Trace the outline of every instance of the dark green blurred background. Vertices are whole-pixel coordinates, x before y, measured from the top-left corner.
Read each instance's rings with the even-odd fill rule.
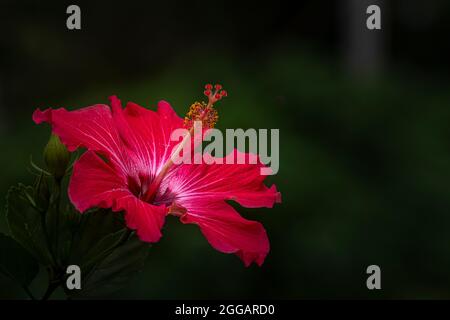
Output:
[[[168,100],[181,116],[191,103],[200,98],[204,82],[221,82],[230,94],[220,106],[219,128],[280,128],[280,172],[269,179],[282,193],[283,203],[272,209],[239,209],[243,216],[264,222],[271,241],[271,251],[263,267],[245,268],[239,258],[214,251],[195,226],[183,226],[174,218],[168,218],[161,242],[153,246],[144,271],[114,297],[123,298],[450,298],[450,41],[450,3],[446,1],[375,1],[359,0],[245,2],[164,1],[74,2],[82,8],[82,31],[66,30],[66,1],[2,1],[0,7],[0,206],[3,214],[4,197],[10,185],[20,182],[31,184],[34,178],[29,172],[30,154],[38,164],[49,134],[49,127],[33,125],[31,114],[35,108],[58,107],[77,108],[97,103],[106,103],[109,95],[116,94],[122,99],[153,108],[160,99]],[[378,4],[382,10],[382,31],[368,31],[365,26],[367,4]],[[382,290],[367,291],[365,269],[372,264],[380,265],[382,273]],[[0,275],[0,298],[25,297],[19,288]],[[2,214],[0,218],[0,230],[7,228]],[[43,273],[34,286],[46,280]]]

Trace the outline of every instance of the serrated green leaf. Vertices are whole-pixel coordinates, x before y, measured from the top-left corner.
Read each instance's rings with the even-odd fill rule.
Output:
[[[134,233],[127,241],[113,250],[99,263],[95,266],[89,274],[85,275],[82,269],[82,290],[77,290],[67,291],[67,294],[74,298],[100,297],[104,297],[116,291],[125,285],[133,275],[142,270],[149,251],[150,244],[141,242]]]
[[[81,215],[72,205],[67,204],[60,212],[61,220],[60,218],[58,229],[58,243],[57,252],[59,263],[64,266],[69,264],[72,249],[73,251],[74,239],[79,227],[80,227]]]
[[[78,262],[73,262],[69,263],[79,265],[84,275],[88,275],[91,273],[92,269],[110,254],[112,253],[112,251],[124,241],[126,236],[129,230],[123,229],[108,235],[96,243],[93,243],[91,247],[82,258],[82,260]]]
[[[81,261],[85,260],[87,253],[106,236],[113,234],[123,229],[124,225],[121,219],[121,213],[113,213],[112,211],[105,209],[94,209],[83,214],[75,213],[75,214],[79,215],[79,223],[74,236],[72,250],[70,257],[70,261],[79,263]]]
[[[27,187],[20,184],[17,186],[11,187],[7,195],[6,216],[11,235],[15,240],[41,263],[46,266],[52,264],[52,257],[49,250],[46,236],[42,221],[43,217],[42,215],[36,207],[32,196],[34,191],[32,187]]]
[[[28,287],[39,271],[39,266],[36,260],[21,246],[13,239],[10,237],[0,233],[0,272],[6,275],[19,283],[23,287]]]

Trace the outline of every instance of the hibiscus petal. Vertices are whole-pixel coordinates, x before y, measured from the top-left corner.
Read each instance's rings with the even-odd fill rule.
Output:
[[[129,140],[136,150],[140,150],[140,157],[150,159],[148,166],[153,177],[157,175],[160,171],[165,162],[170,158],[173,147],[179,142],[170,140],[172,132],[176,129],[183,127],[183,119],[179,117],[167,102],[163,101],[158,103],[158,109],[156,112],[142,107],[134,103],[130,102],[123,111],[123,118],[132,130],[134,138]]]
[[[222,252],[235,253],[242,259],[247,266],[253,262],[261,265],[269,250],[269,244],[265,230],[260,223],[243,219],[225,200],[233,200],[246,207],[271,207],[277,202],[281,202],[281,196],[274,185],[269,188],[264,185],[264,180],[267,176],[262,176],[260,170],[264,165],[253,155],[241,153],[236,150],[226,158],[234,156],[247,157],[247,161],[253,156],[254,163],[246,161],[246,164],[225,164],[227,159],[223,159],[222,163],[181,165],[172,170],[163,181],[156,199],[156,203],[165,203],[172,202],[186,209],[187,213],[182,216],[182,222],[198,224],[207,239],[213,247]]]
[[[161,236],[160,230],[163,226],[167,209],[163,206],[154,206],[144,202],[139,199],[129,191],[126,178],[115,169],[112,164],[107,163],[92,151],[86,151],[75,164],[72,177],[69,186],[69,196],[72,202],[77,209],[82,212],[92,207],[111,208],[116,212],[121,211],[126,211],[125,217],[127,225],[130,229],[137,229],[137,234],[142,241],[151,242],[155,242],[159,240]]]
[[[129,193],[124,176],[119,174],[112,165],[107,163],[102,159],[93,151],[86,151],[74,165],[73,173],[70,181],[68,191],[70,200],[79,211],[83,212],[90,208],[97,206],[103,208],[111,208],[114,202],[114,199],[125,194]]]
[[[248,163],[244,164],[226,164],[226,157],[221,161],[225,164],[202,164],[182,165],[171,171],[161,185],[160,195],[164,194],[166,190],[170,190],[179,202],[184,205],[191,200],[200,199],[207,199],[211,201],[222,200],[232,200],[237,202],[243,206],[251,208],[266,207],[271,208],[276,203],[281,202],[281,196],[274,184],[269,188],[264,185],[264,180],[266,176],[261,175],[260,170],[264,165],[258,159],[254,159],[256,163],[252,164]],[[239,156],[249,157],[249,154],[244,154],[236,150],[227,157],[228,158],[234,155]]]
[[[205,200],[199,200],[190,203],[187,208],[188,212],[181,217],[182,223],[190,223],[197,224],[208,241],[216,250],[226,253],[234,253],[240,257],[247,267],[253,262],[261,266],[270,249],[268,238],[264,227],[258,222],[247,220],[243,218],[228,204],[224,202],[218,202],[212,203]]]
[[[161,229],[165,221],[165,217],[167,213],[167,209],[165,205],[155,206],[141,200],[131,194],[130,194],[117,199],[114,207],[113,205],[113,211],[125,211],[126,213],[125,218],[127,226],[131,229],[137,230],[137,234],[140,240],[147,242],[157,242],[161,237]]]
[[[80,147],[84,147],[90,150],[99,152],[103,154],[113,161],[125,171],[128,166],[128,159],[121,140],[115,127],[110,108],[106,105],[99,104],[74,111],[68,111],[64,108],[54,109],[48,109],[44,111],[36,110],[33,115],[33,120],[38,124],[44,122],[51,124],[53,132],[60,137],[61,141],[66,145],[69,151],[74,151]]]

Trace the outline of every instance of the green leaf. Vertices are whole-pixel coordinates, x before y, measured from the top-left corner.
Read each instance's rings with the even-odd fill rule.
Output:
[[[22,247],[10,237],[0,233],[0,272],[15,280],[23,287],[28,287],[39,271],[39,266],[36,260]]]
[[[61,210],[57,210],[54,206],[50,209],[54,211],[60,212],[60,218],[58,222],[58,231],[57,235],[58,246],[53,249],[57,252],[58,262],[62,267],[68,265],[71,257],[74,244],[74,239],[79,229],[82,216],[71,204],[66,204]]]
[[[72,250],[69,260],[71,264],[82,264],[82,261],[86,260],[87,253],[91,251],[93,247],[100,243],[102,239],[123,229],[125,227],[120,213],[114,213],[110,210],[104,209],[94,209],[83,214],[75,213],[80,219],[74,236]]]
[[[48,242],[50,250],[53,254],[54,260],[55,265],[60,269],[64,264],[64,259],[66,259],[64,247],[69,239],[63,238],[61,240],[63,231],[65,231],[65,226],[64,213],[60,209],[60,202],[61,190],[57,185],[53,190],[50,200],[50,204],[46,213],[45,214],[45,226],[47,234]]]
[[[82,290],[77,290],[67,291],[67,294],[74,298],[97,297],[104,297],[116,291],[125,285],[133,275],[142,270],[149,251],[150,245],[147,243],[141,242],[135,234],[132,234],[127,241],[113,249],[104,259],[95,266],[89,274],[85,274],[82,268]]]
[[[108,235],[96,243],[93,243],[90,250],[87,251],[80,262],[70,263],[79,265],[84,275],[89,275],[93,268],[110,254],[118,246],[125,240],[127,236],[128,230],[123,229]]]
[[[17,186],[11,187],[7,195],[6,216],[11,235],[16,241],[39,261],[46,266],[52,264],[52,257],[48,248],[47,240],[43,224],[43,216],[37,207],[32,196],[34,192],[33,188],[20,184]]]

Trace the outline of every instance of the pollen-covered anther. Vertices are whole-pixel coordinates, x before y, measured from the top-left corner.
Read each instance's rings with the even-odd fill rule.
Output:
[[[216,110],[212,106],[208,106],[205,102],[196,102],[192,104],[184,120],[184,123],[187,128],[192,128],[195,121],[201,121],[203,128],[213,128],[216,123],[218,119],[218,114]]]

